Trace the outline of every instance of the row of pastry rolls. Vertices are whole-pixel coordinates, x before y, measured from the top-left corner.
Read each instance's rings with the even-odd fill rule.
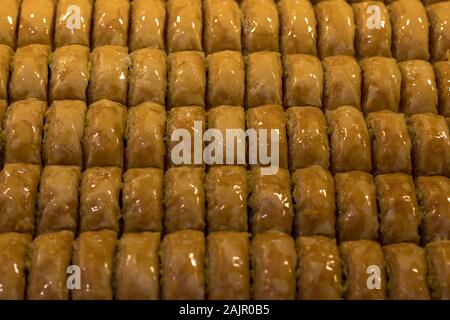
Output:
[[[319,299],[400,299],[404,300],[425,299],[449,299],[449,258],[450,244],[448,240],[431,242],[424,249],[412,243],[397,243],[382,247],[376,242],[368,240],[344,241],[338,246],[335,240],[321,236],[293,238],[283,233],[273,231],[255,235],[249,240],[248,233],[232,232],[212,232],[206,238],[202,232],[190,230],[181,231],[164,236],[161,243],[159,233],[126,233],[117,241],[115,232],[108,230],[82,232],[74,242],[73,232],[65,231],[43,234],[31,241],[30,235],[15,233],[0,234],[0,267],[1,299],[92,299],[187,299],[191,300],[212,299],[254,299],[258,300]],[[69,266],[76,267],[78,279],[71,279],[66,272]]]

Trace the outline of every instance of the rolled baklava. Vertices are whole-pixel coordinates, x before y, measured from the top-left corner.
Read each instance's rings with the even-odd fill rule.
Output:
[[[7,100],[8,98],[8,85],[10,69],[10,66],[14,52],[10,47],[6,45],[0,44],[0,99],[3,100]]]
[[[130,0],[96,0],[94,6],[94,11],[92,29],[92,45],[94,48],[105,45],[122,46],[126,46],[128,38],[129,13],[130,5]]]
[[[17,46],[21,47],[33,44],[52,45],[53,36],[54,18],[56,0],[22,0],[21,5],[20,20],[17,38]]]
[[[439,115],[440,114],[446,117],[450,117],[450,61],[441,61],[443,62],[438,62],[434,64],[434,69],[435,73],[438,92]]]
[[[427,244],[425,248],[427,257],[428,267],[428,284],[432,299],[445,300],[450,299],[450,240],[444,240],[442,241],[438,241]]]
[[[9,46],[14,49],[16,46],[17,23],[19,18],[19,12],[21,0],[1,0],[0,5],[2,9],[0,13],[0,44],[4,44]]]
[[[57,2],[55,22],[55,46],[59,47],[67,45],[73,45],[77,44],[89,47],[90,43],[91,26],[93,6],[94,0],[60,0]]]
[[[447,55],[450,49],[450,37],[448,36],[450,33],[450,3],[447,1],[430,5],[426,7],[426,11],[428,15],[430,22],[430,45],[431,61],[440,61],[447,60]]]

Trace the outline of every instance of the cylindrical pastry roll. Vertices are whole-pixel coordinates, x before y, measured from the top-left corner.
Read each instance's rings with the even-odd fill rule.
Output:
[[[435,80],[435,76],[432,65],[426,61],[420,60],[411,60],[409,61],[405,61],[398,64],[402,76],[401,89],[401,112],[408,114],[424,113],[426,112],[437,113],[438,101],[438,94]],[[417,1],[415,0],[407,0],[410,1]]]
[[[282,105],[282,68],[280,54],[275,52],[257,52],[251,54],[247,57],[246,90],[246,102],[247,108],[251,108],[268,104],[273,104]]]
[[[10,66],[12,59],[13,54],[14,52],[9,46],[0,44],[0,99],[5,100],[8,98],[8,86]],[[1,26],[1,21],[0,24]]]
[[[450,117],[450,61],[441,61],[443,62],[438,62],[434,64],[434,68],[436,79],[438,92],[439,110],[439,114],[440,114],[446,117]]]
[[[159,259],[160,233],[142,232],[144,233],[132,233],[124,234],[119,242],[117,255],[115,263],[115,298],[121,300],[157,300],[159,297]]]
[[[92,66],[92,70],[89,85],[89,99],[90,103],[103,99],[107,99],[125,104],[127,100],[128,82],[129,77],[128,72],[129,63],[126,47],[110,46],[103,46],[92,51],[90,58]]]
[[[146,48],[152,48],[164,50],[165,46],[164,40],[165,36],[166,13],[165,2],[164,0],[133,0],[131,3],[131,12],[130,35],[129,43],[130,51],[132,52],[139,49]]]
[[[430,41],[431,61],[441,61],[446,60],[448,53],[450,49],[450,2],[446,1],[430,5],[426,7],[427,14],[430,21]]]
[[[110,230],[100,230],[102,231],[82,232],[74,244],[74,249],[73,264],[80,268],[80,280],[81,288],[72,290],[71,297],[74,300],[110,300],[113,298],[112,279],[114,258],[116,247],[116,233]]]
[[[429,114],[419,114],[411,116],[407,121],[410,129],[411,139],[413,146],[413,160],[414,170],[416,175],[445,175],[450,177],[450,138],[449,129],[443,117],[428,113]]]
[[[362,109],[365,114],[376,111],[387,110],[398,112],[399,108],[401,92],[401,83],[402,79],[400,70],[394,58],[380,57],[371,57],[360,61],[360,65],[362,73]]]
[[[369,130],[372,140],[372,154],[375,172],[379,174],[400,172],[407,173],[411,173],[412,166],[411,161],[411,151],[412,147],[404,115],[400,113],[396,113],[389,111],[377,111],[369,114],[366,119]]]
[[[51,51],[49,46],[43,45],[30,45],[16,50],[11,67],[11,74],[9,90],[10,98],[11,101],[15,101],[30,98],[36,98],[45,101],[47,100],[48,70],[48,63],[49,65]]]
[[[69,99],[78,100],[86,100],[86,94],[90,75],[89,72],[89,49],[90,48],[78,45],[72,45],[59,48],[52,54],[50,87],[50,97],[52,101]]]
[[[291,54],[285,56],[283,60],[284,64],[284,89],[285,93],[284,98],[284,105],[288,107],[297,106],[311,106],[322,107],[323,83],[323,72],[320,60],[315,56],[304,54]],[[303,2],[306,0],[299,0]]]
[[[434,176],[432,177],[418,177],[415,183],[417,190],[417,196],[421,207],[423,219],[421,227],[423,240],[424,243],[440,240],[446,240],[450,239],[450,179],[442,176]]]
[[[77,230],[79,195],[79,189],[81,174],[81,168],[74,166],[46,166],[43,170],[40,183],[38,206],[37,227],[39,234],[64,230],[78,231]]]
[[[444,240],[442,241],[438,241],[427,244],[425,248],[427,257],[428,271],[428,284],[432,298],[440,300],[450,300],[450,240]]]
[[[93,21],[92,44],[94,48],[105,45],[122,46],[127,46],[129,17],[130,1],[128,0],[95,0]]]
[[[86,167],[105,166],[110,166],[123,167],[124,149],[123,140],[125,131],[126,115],[126,111],[125,107],[118,103],[107,100],[101,100],[89,106],[86,117],[86,125],[84,139],[84,158]]]
[[[428,48],[429,36],[429,23],[425,8],[421,2],[417,0],[400,0],[392,3],[388,6],[392,24],[392,40],[393,44],[392,49],[393,56],[399,61],[418,59],[429,60],[429,52]]]
[[[362,113],[358,110],[349,106],[344,106],[326,113],[330,134],[331,156],[332,169],[334,173],[352,171],[356,170],[369,172],[372,170],[371,149],[370,136]]]
[[[336,244],[336,240],[320,236],[315,237],[301,237],[297,238],[296,243],[298,259],[298,268],[297,272],[298,288],[297,299],[304,300],[334,300],[341,299],[342,295],[341,281],[342,277],[341,265],[338,248]]]
[[[168,57],[169,72],[168,77],[168,106],[169,108],[181,106],[187,106],[192,105],[205,106],[206,74],[204,58],[204,54],[202,52],[190,51],[171,53]]]
[[[386,271],[382,248],[377,242],[366,240],[360,240],[356,241],[348,241],[342,242],[339,248],[341,254],[343,269],[346,281],[344,285],[345,290],[344,293],[345,298],[349,300],[382,300],[386,299]]]
[[[284,168],[288,168],[288,153],[286,127],[286,120],[282,107],[278,105],[267,105],[249,109],[246,114],[247,129],[255,131],[254,134],[249,134],[249,163],[253,165],[256,164],[263,166],[277,167]],[[257,156],[256,147],[258,147],[259,158]],[[263,160],[261,153],[266,154]],[[279,139],[272,140],[272,136]],[[267,130],[265,135],[262,130]],[[260,149],[266,147],[266,151]],[[277,149],[275,144],[279,144]]]
[[[4,44],[9,46],[14,49],[16,45],[17,23],[19,16],[19,11],[21,0],[0,0],[0,7],[1,8],[0,15],[0,44]]]
[[[388,298],[392,300],[429,300],[430,296],[427,286],[427,267],[426,263],[425,250],[415,244],[409,243],[399,243],[387,245],[383,247],[383,251],[388,273],[388,281],[387,288]]]
[[[249,234],[242,232],[231,232],[223,231],[209,233],[207,240],[207,264],[206,268],[207,276],[207,296],[209,300],[250,300],[250,274],[249,251]]]
[[[142,168],[149,167],[164,168],[164,160],[165,146],[164,139],[165,131],[166,113],[164,107],[160,105],[152,103],[144,103],[140,105],[132,108],[128,111],[128,117],[126,137],[127,143],[126,154],[127,168]]]
[[[248,54],[259,51],[279,51],[279,17],[276,5],[273,0],[244,0],[241,4],[242,17],[243,39],[244,53]]]
[[[336,196],[338,211],[337,226],[338,238],[342,241],[361,240],[365,239],[374,240],[378,240],[378,215],[375,185],[371,174],[359,171],[353,171],[345,173],[338,173],[335,175],[336,191]]]
[[[167,0],[167,12],[168,16],[167,29],[167,40],[168,52],[184,51],[191,50],[202,51],[202,1],[200,0]]]
[[[244,232],[248,230],[247,221],[248,223],[247,206],[248,188],[246,168],[241,166],[218,166],[210,168],[206,176],[206,184],[205,184],[207,199],[207,226],[208,232],[219,231],[227,231]]]
[[[104,229],[118,230],[120,214],[119,197],[121,186],[121,181],[122,173],[121,169],[114,167],[98,167],[86,169],[83,173],[80,190],[80,231],[92,231]]]
[[[267,175],[263,175],[260,167],[254,167],[250,172],[249,182],[250,190],[249,206],[252,210],[251,220],[251,225],[252,233],[261,233],[272,230],[276,230],[290,234],[292,230],[294,212],[293,207],[291,193],[291,183],[288,169],[279,168],[277,174]]]
[[[168,169],[165,173],[165,210],[164,225],[166,233],[170,233],[181,230],[192,229],[203,231],[205,227],[205,191],[204,187],[205,179],[205,174],[203,168],[193,167],[177,167]]]
[[[28,254],[28,249],[33,237],[29,234],[13,233],[4,233],[0,235],[0,300],[23,300],[25,296],[26,278],[26,261]]]
[[[332,110],[345,105],[352,106],[358,109],[361,109],[360,103],[361,101],[361,86],[362,80],[360,67],[357,61],[354,57],[344,56],[334,56],[332,57],[327,57],[323,60],[324,80],[324,105],[326,110]]]
[[[128,105],[131,107],[146,102],[153,102],[161,105],[165,105],[166,79],[166,56],[163,51],[156,49],[141,49],[130,54],[130,79],[128,95]]]
[[[362,59],[375,56],[384,57],[391,57],[391,36],[392,30],[390,18],[387,8],[382,1],[366,1],[357,3],[351,5],[354,13],[356,26],[356,37],[355,46],[358,59]]]
[[[327,170],[330,164],[329,157],[330,157],[328,140],[326,119],[321,110],[315,107],[291,107],[286,111],[287,123],[287,128],[289,139],[289,159],[291,172],[292,171],[314,165],[319,165]]]
[[[241,53],[236,51],[222,51],[211,54],[207,56],[208,74],[207,101],[210,108],[222,105],[239,106],[244,106],[245,75],[244,70],[244,61]]]
[[[90,47],[90,39],[93,5],[93,0],[60,0],[57,2],[55,22],[55,46],[58,47],[77,44]]]
[[[229,50],[241,51],[241,14],[238,3],[234,0],[204,0],[205,31],[205,51],[209,53],[213,53],[218,51]]]
[[[205,238],[202,232],[190,230],[185,230],[166,235],[163,240],[161,256],[162,274],[161,279],[162,299],[167,300],[203,300],[205,297],[204,257],[205,257]]]
[[[139,168],[135,169],[129,169],[125,174],[122,195],[123,219],[123,226],[124,232],[160,231],[162,231],[162,224],[164,208],[163,183],[163,169],[149,168],[142,169]]]
[[[167,153],[167,162],[169,166],[182,165],[201,165],[203,162],[203,153],[204,143],[202,138],[205,128],[206,118],[205,113],[203,108],[198,106],[192,106],[190,107],[179,107],[173,108],[169,111],[166,129]],[[195,151],[199,149],[200,153]]]
[[[380,239],[383,244],[393,243],[405,241],[419,243],[419,227],[421,218],[413,181],[410,175],[399,173],[387,174],[375,176],[375,182],[377,190],[378,202],[380,213]]]
[[[40,175],[40,167],[36,165],[20,163],[12,163],[10,164],[5,164],[0,174],[0,233],[9,232],[16,232],[33,233],[35,226],[35,209],[37,197],[37,192]]]
[[[295,205],[295,215],[294,228],[296,236],[310,236],[319,235],[335,237],[335,190],[334,181],[331,173],[322,167],[318,166],[311,166],[307,168],[296,170],[293,176],[293,197]]]
[[[62,231],[53,233],[46,233],[35,238],[31,246],[30,263],[27,291],[27,299],[32,300],[69,300],[69,290],[67,284],[67,279],[68,275],[66,272],[71,260],[74,235],[72,231]]]
[[[344,55],[354,56],[355,54],[354,46],[355,34],[355,25],[354,18],[351,6],[344,1],[340,0],[332,0],[318,3],[315,7],[315,11],[318,23],[318,47],[320,56],[322,59],[329,56]]]
[[[83,140],[85,121],[86,105],[83,101],[69,100],[63,101],[55,101],[47,111],[44,137],[43,144],[43,155],[45,164],[50,165],[70,165],[83,166]]]
[[[317,55],[316,42],[317,44],[316,20],[313,7],[309,1],[303,0],[283,0],[278,2],[278,9],[280,14],[281,26],[281,51],[285,54],[295,54],[299,53],[304,54]]]
[[[7,111],[4,131],[5,133],[5,162],[8,163],[20,162],[37,164],[41,164],[41,149],[42,135],[44,128],[44,117],[47,103],[33,99],[28,99],[15,102],[9,106]]]
[[[274,231],[253,235],[251,243],[252,277],[252,298],[255,300],[294,300],[296,292],[296,272],[297,260],[294,241],[292,237],[282,232]]]
[[[18,47],[21,47],[33,44],[52,45],[53,36],[54,18],[55,8],[57,0],[22,0],[21,3],[20,22],[18,30],[17,43]]]

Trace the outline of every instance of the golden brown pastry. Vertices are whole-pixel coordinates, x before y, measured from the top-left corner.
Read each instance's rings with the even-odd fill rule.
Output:
[[[104,229],[118,230],[120,214],[119,197],[121,186],[121,181],[122,173],[121,169],[114,167],[98,167],[86,169],[83,173],[80,189],[80,231],[94,231]]]
[[[372,154],[375,171],[379,174],[400,172],[407,173],[411,173],[412,166],[411,159],[411,152],[412,146],[405,119],[404,114],[387,111],[377,111],[369,114],[366,118],[367,123],[372,140]]]
[[[342,279],[341,261],[340,261],[338,248],[336,244],[336,240],[320,236],[315,237],[301,237],[297,238],[296,243],[298,259],[298,265],[297,274],[298,288],[297,299],[304,300],[336,300],[341,299],[342,295],[341,279]]]
[[[164,164],[165,144],[164,144],[166,113],[163,106],[153,103],[144,103],[130,109],[128,113],[128,117],[126,135],[127,144],[126,151],[126,156],[127,168],[154,167],[164,169]]]
[[[255,300],[294,300],[296,292],[296,270],[297,262],[295,246],[292,237],[282,232],[274,231],[254,235],[251,242],[252,276],[253,280],[252,287],[252,298]]]
[[[246,168],[242,166],[215,166],[210,168],[206,176],[206,182],[205,186],[207,198],[207,216],[206,216],[208,232],[219,231],[225,231],[246,232],[248,228],[247,223],[248,219],[247,210],[247,202],[248,192],[247,173]]]
[[[382,248],[377,242],[369,240],[359,240],[357,241],[346,241],[341,243],[339,249],[340,249],[341,259],[346,280],[344,295],[347,300],[382,300],[386,299],[386,271]]]
[[[90,38],[93,6],[94,0],[59,0],[56,6],[55,29],[55,46],[58,47],[77,44],[90,47]]]
[[[207,296],[209,300],[250,300],[250,278],[249,247],[249,234],[242,232],[232,232],[222,231],[220,232],[210,232],[207,238],[207,257],[206,261],[207,283]]]
[[[116,248],[116,233],[110,230],[100,230],[102,231],[82,232],[74,244],[74,249],[73,264],[80,268],[80,278],[81,288],[72,290],[71,297],[74,300],[111,300],[113,296],[112,281],[114,257]]]
[[[81,174],[81,168],[76,166],[56,166],[50,165],[43,168],[41,177],[38,203],[37,224],[37,230],[39,234],[64,230],[77,231],[79,196],[79,190]]]
[[[205,278],[204,274],[205,242],[204,234],[202,232],[190,230],[183,230],[165,236],[162,243],[161,264],[162,271],[161,282],[162,293],[161,298],[164,300],[203,300],[205,297]]]
[[[103,99],[107,99],[125,104],[127,100],[127,93],[129,76],[128,73],[129,63],[126,47],[112,46],[108,45],[106,46],[102,46],[91,52],[90,61],[92,68],[88,91],[90,103]]]
[[[130,4],[130,0],[95,0],[93,21],[92,44],[93,48],[105,45],[122,46],[126,46],[128,37],[129,14]]]
[[[204,0],[204,15],[205,51],[209,53],[213,53],[218,51],[229,50],[241,51],[241,14],[238,3],[234,0]]]
[[[441,61],[443,62],[438,62],[434,64],[434,68],[436,79],[438,92],[439,110],[439,114],[440,114],[446,117],[450,117],[450,61]]]
[[[327,57],[323,60],[324,82],[324,106],[327,111],[332,110],[345,105],[352,106],[358,109],[361,109],[360,103],[361,99],[361,85],[362,81],[361,76],[361,70],[357,61],[354,57],[344,56],[335,56],[331,57]]]
[[[362,113],[354,107],[348,106],[343,106],[332,111],[328,111],[326,115],[328,123],[328,127],[331,132],[330,137],[332,171],[335,173],[352,171],[356,170],[369,172],[372,170],[371,149],[370,136],[365,122]]]
[[[244,70],[244,61],[241,53],[236,51],[222,51],[207,55],[208,73],[207,102],[208,107],[210,108],[222,105],[239,106],[244,106],[245,75]]]
[[[0,6],[2,9],[0,13],[0,44],[4,44],[9,46],[14,49],[16,45],[17,24],[19,16],[19,12],[21,0],[0,0]]]
[[[442,176],[434,176],[430,177],[418,177],[415,182],[417,192],[417,196],[420,204],[421,212],[423,218],[421,227],[423,240],[424,243],[440,240],[446,240],[450,239],[450,179]]]
[[[296,170],[292,177],[293,183],[293,196],[295,212],[294,227],[295,234],[298,236],[310,236],[319,235],[335,237],[335,187],[333,177],[330,172],[322,167],[316,165],[302,169]]]
[[[45,164],[50,165],[70,165],[83,166],[83,138],[85,126],[86,103],[82,101],[70,100],[54,101],[46,113],[46,119],[43,143],[43,156]]]
[[[128,95],[128,105],[131,107],[146,102],[153,102],[161,105],[165,105],[166,91],[166,56],[163,51],[156,49],[145,48],[133,52],[130,56],[130,79]]]
[[[13,101],[21,100],[29,98],[36,98],[45,101],[47,100],[48,70],[48,63],[49,65],[51,51],[49,46],[35,44],[17,49],[14,55],[12,64],[11,65],[11,75],[9,87],[10,100]]]
[[[41,149],[42,135],[44,128],[44,119],[45,111],[47,106],[45,102],[39,101],[35,99],[29,99],[16,102],[10,105],[7,111],[4,129],[5,135],[5,163],[21,162],[37,164],[41,164]]]
[[[4,128],[4,121],[8,105],[7,101],[5,100],[0,100],[0,127],[3,132]],[[0,144],[0,165],[3,165],[4,153],[4,145],[2,144]]]
[[[297,106],[311,106],[322,107],[323,83],[323,72],[320,60],[315,56],[304,54],[291,54],[284,56],[283,62],[284,60],[284,104],[286,107]],[[306,1],[304,0],[294,0],[297,1]]]
[[[86,116],[86,125],[84,139],[84,158],[86,167],[105,166],[110,166],[123,167],[124,149],[123,140],[125,131],[126,115],[126,111],[125,107],[118,103],[108,100],[99,100],[89,106]]]
[[[90,48],[78,45],[69,45],[58,48],[52,55],[50,86],[50,98],[52,101],[59,100],[73,99],[74,100],[86,100],[86,94],[90,75],[89,72],[89,49]]]
[[[166,11],[164,0],[133,0],[131,3],[131,14],[129,46],[131,52],[144,48],[151,48],[165,50],[165,45],[164,41],[165,37]]]
[[[425,250],[412,243],[399,243],[387,245],[383,247],[383,251],[385,259],[387,265],[388,277],[387,291],[389,300],[429,300],[430,296],[427,286],[427,267],[426,263]]]
[[[390,110],[395,112],[399,112],[399,108],[401,93],[401,85],[402,79],[400,70],[394,58],[380,57],[371,57],[360,61],[360,65],[362,73],[362,109],[365,114],[383,110]]]
[[[450,51],[450,36],[449,38],[450,30],[450,2],[441,2],[426,7],[427,14],[430,21],[430,41],[431,61],[441,61],[446,60],[446,56]]]
[[[429,52],[428,48],[429,36],[429,23],[425,8],[421,2],[417,0],[400,0],[392,3],[388,6],[392,24],[392,52],[394,57],[399,61],[418,59],[429,60]]]
[[[0,233],[11,232],[33,233],[35,226],[35,209],[37,197],[37,191],[40,175],[40,168],[38,165],[19,163],[5,164],[0,174]]]
[[[159,297],[159,259],[160,233],[142,232],[144,233],[133,233],[123,234],[118,245],[118,251],[115,263],[115,298],[119,300],[157,300]]]
[[[122,195],[123,225],[124,232],[162,231],[163,227],[164,200],[163,189],[163,170],[155,168],[137,168],[127,170],[124,176]]]
[[[28,234],[18,233],[1,233],[0,238],[0,300],[23,300],[25,296],[26,280],[26,261],[28,253],[28,248],[32,240],[32,236]]]
[[[67,279],[68,275],[66,272],[71,262],[73,241],[74,237],[73,232],[69,231],[62,231],[53,233],[46,233],[35,238],[31,246],[30,262],[27,291],[27,299],[32,300],[69,300],[69,290],[67,284]]]
[[[0,99],[5,100],[8,98],[8,84],[9,78],[10,66],[14,52],[10,47],[6,45],[0,44]]]
[[[446,300],[450,299],[450,240],[443,240],[430,243],[425,246],[428,265],[428,284],[432,298],[439,300]]]
[[[21,4],[20,21],[18,29],[17,46],[21,47],[33,44],[52,45],[53,35],[54,19],[55,7],[57,1],[53,0],[22,0]]]
[[[279,51],[279,17],[276,5],[273,0],[243,0],[241,4],[243,39],[244,53],[248,54],[259,51]]]
[[[202,51],[202,30],[203,26],[202,17],[202,0],[167,0],[166,7],[167,5],[167,40],[168,52],[173,52],[191,50]]]
[[[165,173],[165,210],[164,225],[166,233],[170,233],[181,230],[192,229],[203,231],[205,227],[205,191],[204,189],[205,175],[203,168],[195,167],[177,167],[169,168]]]
[[[416,114],[407,119],[407,123],[410,129],[411,139],[413,146],[413,160],[414,170],[416,175],[445,175],[450,177],[450,138],[449,129],[444,118],[430,113],[424,114]]]
[[[400,173],[389,174],[379,175],[375,177],[375,182],[377,190],[378,203],[380,212],[380,239],[383,244],[393,243],[405,241],[419,243],[419,226],[421,221],[421,217],[415,191],[414,183],[412,177],[408,175]]]

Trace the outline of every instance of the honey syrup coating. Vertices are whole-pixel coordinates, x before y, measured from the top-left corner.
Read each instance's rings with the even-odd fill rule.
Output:
[[[448,36],[450,33],[450,2],[439,2],[441,3],[432,4],[426,7],[426,12],[427,12],[430,24],[430,45],[431,61],[440,61],[447,60],[445,56],[449,53],[450,43],[450,37]]]
[[[20,7],[21,0],[0,0],[0,6],[2,9],[0,15],[0,44],[7,45],[14,49],[16,46],[16,38],[18,23]]]
[[[119,46],[126,46],[128,39],[129,16],[130,4],[129,0],[96,0],[94,6],[94,11],[92,27],[92,47],[95,48],[106,45]]]
[[[18,28],[17,42],[17,46],[21,47],[33,44],[52,45],[53,36],[54,18],[55,8],[57,0],[22,0],[21,3],[20,20]]]
[[[8,85],[10,69],[10,66],[14,52],[9,46],[0,44],[0,99],[5,100],[8,98]]]
[[[450,61],[442,61],[434,64],[434,70],[436,78],[436,82],[438,91],[439,113],[440,114],[446,117],[450,117]]]
[[[438,300],[446,300],[450,299],[450,257],[450,240],[442,240],[429,243],[425,246],[428,270],[428,284],[431,295],[432,298]]]
[[[92,16],[94,1],[92,0],[59,0],[56,5],[55,28],[55,44],[56,48],[68,45],[80,45],[90,47],[90,40]],[[75,18],[75,14],[79,14],[79,19]]]

